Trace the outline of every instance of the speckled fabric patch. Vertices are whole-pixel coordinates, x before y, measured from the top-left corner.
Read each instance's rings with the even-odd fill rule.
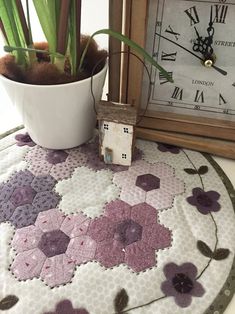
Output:
[[[234,253],[235,249],[235,218],[234,211],[235,193],[232,188],[224,185],[224,177],[217,173],[208,158],[198,153],[172,146],[147,141],[137,140],[133,163],[130,167],[106,165],[98,157],[98,142],[97,137],[82,146],[69,150],[50,150],[37,146],[23,129],[0,140],[0,310],[6,310],[11,314],[27,313],[42,314],[110,314],[114,313],[147,314],[172,314],[172,308],[175,314],[218,314],[222,313],[234,291],[235,281]]]

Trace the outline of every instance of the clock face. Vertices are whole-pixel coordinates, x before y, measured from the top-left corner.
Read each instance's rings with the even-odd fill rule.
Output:
[[[147,49],[155,59],[168,73],[173,78],[174,83],[168,82],[163,75],[153,68],[151,69],[152,91],[149,107],[150,110],[164,111],[222,119],[235,121],[235,0],[219,0],[221,1],[199,0],[192,1],[184,0],[151,0],[149,8]]]

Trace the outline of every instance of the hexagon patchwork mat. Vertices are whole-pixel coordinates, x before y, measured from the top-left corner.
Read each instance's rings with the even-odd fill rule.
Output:
[[[188,150],[147,141],[137,140],[132,166],[128,167],[113,165],[105,165],[98,157],[98,141],[96,136],[89,142],[79,147],[68,150],[50,150],[37,146],[23,129],[2,138],[0,144],[0,309],[12,314],[112,314],[116,313],[145,314],[218,314],[223,313],[234,292],[235,282],[235,265],[234,261],[235,241],[235,216],[234,211],[235,193],[231,184],[222,171],[210,156]]]

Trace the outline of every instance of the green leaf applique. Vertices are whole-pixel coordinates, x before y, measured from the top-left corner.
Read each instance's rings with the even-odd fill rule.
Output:
[[[208,257],[212,258],[213,256],[213,252],[208,245],[204,242],[200,240],[198,241],[197,242],[197,247],[198,249],[201,253],[203,255],[207,257]]]
[[[17,297],[13,295],[9,295],[7,296],[0,301],[0,310],[7,310],[11,308],[19,301],[18,297]]]
[[[185,168],[184,170],[186,173],[191,175],[198,174],[198,171],[192,168]]]
[[[213,259],[217,260],[217,261],[225,259],[229,256],[230,253],[229,249],[221,248],[220,248],[216,250],[213,255]]]
[[[128,304],[129,298],[125,289],[121,289],[117,294],[114,300],[114,304],[115,310],[118,314],[119,313],[125,309],[125,308]]]
[[[201,166],[198,170],[198,174],[203,175],[207,173],[208,171],[208,167],[204,165],[205,166]]]

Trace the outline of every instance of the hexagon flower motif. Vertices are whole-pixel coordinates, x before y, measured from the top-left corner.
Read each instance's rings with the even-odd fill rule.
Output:
[[[11,270],[18,280],[23,280],[35,278],[41,278],[48,286],[53,287],[70,282],[72,278],[76,265],[84,263],[93,259],[95,255],[96,247],[96,242],[87,235],[87,231],[90,223],[90,219],[81,214],[68,216],[63,215],[58,209],[51,209],[39,214],[34,225],[18,229],[15,234],[12,242],[12,246],[16,250],[17,254],[11,266]]]
[[[17,146],[27,146],[32,147],[36,145],[31,138],[28,133],[24,133],[26,134],[17,134],[15,137],[15,138],[17,142]]]
[[[0,185],[0,223],[3,222],[9,221],[17,228],[21,228],[34,223],[38,215],[38,213],[57,206],[61,197],[52,190],[57,182],[57,181],[49,175],[45,176],[34,176],[28,169],[23,171],[20,171],[11,176],[11,177],[7,182]]]
[[[87,166],[94,170],[98,170],[105,169],[110,170],[114,172],[118,172],[123,171],[128,169],[128,166],[117,165],[111,164],[106,164],[102,161],[100,160],[99,153],[99,137],[97,136],[91,141],[85,144],[80,147],[80,151],[86,155],[87,157]],[[136,148],[135,148],[133,156],[133,161],[142,159],[143,153],[140,149]]]
[[[183,193],[185,189],[184,184],[181,180],[175,177],[174,170],[173,168],[165,163],[160,162],[155,164],[150,164],[146,162],[141,160],[134,163],[132,165],[128,170],[123,172],[117,173],[114,176],[113,182],[122,188],[120,199],[132,205],[144,202],[160,210],[168,208],[172,206],[175,195]]]
[[[156,265],[156,250],[163,249],[169,247],[171,243],[171,233],[169,229],[158,223],[157,218],[157,210],[145,203],[132,206],[122,201],[118,200],[110,203],[106,207],[104,216],[93,220],[90,225],[88,233],[97,243],[97,249],[95,259],[108,268],[124,263],[128,265],[134,272],[139,272]]]
[[[79,210],[80,211],[93,218],[102,214],[105,203],[109,202],[119,197],[120,190],[112,181],[113,175],[110,171],[106,170],[102,170],[96,172],[86,167],[80,167],[75,170],[73,174],[72,178],[65,180],[59,182],[56,187],[56,191],[63,196],[59,206],[65,213],[73,213]]]
[[[39,146],[36,146],[28,152],[25,158],[28,164],[28,169],[35,175],[49,174],[57,180],[65,179],[70,177],[75,168],[79,166],[85,165],[87,159],[85,155],[79,151],[79,148],[77,148],[66,150],[53,150],[45,149]]]

